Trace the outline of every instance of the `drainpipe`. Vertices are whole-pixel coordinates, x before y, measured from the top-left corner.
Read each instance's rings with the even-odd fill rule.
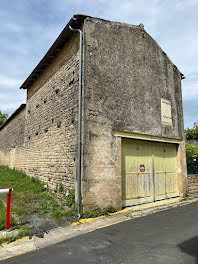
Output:
[[[69,24],[69,28],[71,31],[78,32],[79,32],[80,36],[79,47],[80,56],[79,61],[79,107],[78,112],[79,116],[78,121],[78,155],[77,174],[77,206],[78,218],[80,218],[80,212],[81,194],[81,158],[82,140],[82,35],[83,37],[82,32],[80,29],[76,29],[72,28]],[[73,19],[73,20],[77,20],[74,16]]]

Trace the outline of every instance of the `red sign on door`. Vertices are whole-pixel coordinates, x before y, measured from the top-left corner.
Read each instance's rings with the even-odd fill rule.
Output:
[[[142,163],[139,167],[140,172],[145,172],[145,165],[143,164]]]

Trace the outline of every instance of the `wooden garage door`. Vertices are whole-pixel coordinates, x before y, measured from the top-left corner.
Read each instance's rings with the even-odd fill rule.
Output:
[[[152,162],[151,143],[146,141],[133,140],[129,139],[123,139],[122,144],[122,172],[123,206],[134,205],[154,201],[153,192],[153,185],[152,166]],[[140,165],[145,165],[145,171],[140,172]]]
[[[145,203],[178,196],[178,188],[176,167],[176,145],[172,144],[152,142],[140,140],[126,139],[122,139],[122,192],[123,206],[127,206]]]

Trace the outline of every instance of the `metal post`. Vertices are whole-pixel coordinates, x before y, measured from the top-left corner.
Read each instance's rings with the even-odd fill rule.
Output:
[[[0,194],[7,194],[7,199],[6,214],[5,225],[5,229],[8,230],[10,226],[10,212],[11,196],[12,191],[13,193],[13,188],[8,188],[6,189],[0,189]]]
[[[6,214],[5,229],[8,230],[10,226],[10,210],[11,198],[11,194],[12,190],[13,189],[9,188],[9,191],[7,195],[7,201]]]

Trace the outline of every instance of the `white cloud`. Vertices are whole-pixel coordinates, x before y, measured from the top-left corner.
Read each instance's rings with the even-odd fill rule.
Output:
[[[8,87],[15,87],[19,86],[22,82],[22,80],[18,80],[16,79],[3,76],[0,75],[0,88],[1,86]]]

